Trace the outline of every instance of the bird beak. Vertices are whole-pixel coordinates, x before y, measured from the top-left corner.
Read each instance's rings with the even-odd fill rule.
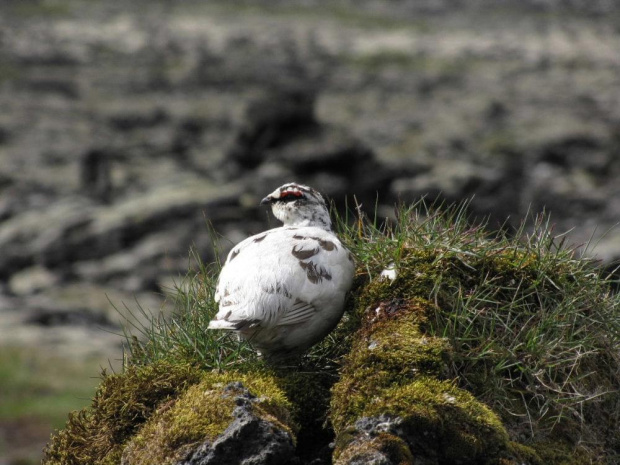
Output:
[[[267,196],[261,200],[260,205],[263,205],[270,204],[272,200],[272,198],[271,196]]]

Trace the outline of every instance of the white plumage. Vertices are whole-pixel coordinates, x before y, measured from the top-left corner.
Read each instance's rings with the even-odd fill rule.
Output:
[[[219,311],[209,325],[209,329],[226,329],[236,331],[270,359],[282,359],[301,352],[322,339],[334,328],[342,316],[345,296],[352,283],[354,272],[354,263],[351,255],[332,231],[329,213],[321,194],[309,187],[289,182],[263,199],[262,204],[270,204],[274,214],[284,225],[247,238],[231,250],[220,274],[214,299],[219,303]]]

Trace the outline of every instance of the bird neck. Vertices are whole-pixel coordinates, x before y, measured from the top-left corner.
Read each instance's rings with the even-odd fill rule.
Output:
[[[332,225],[329,213],[326,208],[315,207],[311,209],[299,208],[289,208],[287,204],[281,209],[274,209],[275,216],[287,227],[316,227],[330,231],[332,230]]]
[[[298,218],[293,221],[285,222],[283,226],[298,227],[316,227],[330,231],[332,230],[331,222],[329,218],[319,217],[314,218]]]

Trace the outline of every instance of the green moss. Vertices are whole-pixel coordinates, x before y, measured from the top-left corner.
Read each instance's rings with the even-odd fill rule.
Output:
[[[278,385],[285,391],[288,398],[296,401],[291,407],[295,422],[301,425],[315,421],[323,415],[329,402],[329,391],[334,381],[334,375],[330,373],[310,372],[291,370],[287,373],[281,372],[276,372]]]
[[[235,396],[242,393],[223,388],[230,383],[239,381],[252,393],[260,393],[261,397],[252,406],[253,413],[287,431],[294,437],[289,410],[291,406],[289,402],[270,376],[255,374],[224,373],[226,374],[207,373],[199,383],[190,387],[177,399],[164,404],[129,442],[123,454],[123,460],[135,465],[148,464],[172,464],[183,458],[192,447],[207,440],[213,440],[225,430],[233,420],[233,411],[236,405]]]
[[[351,351],[345,360],[341,378],[334,387],[331,408],[331,419],[337,433],[350,424],[352,419],[358,418],[369,396],[374,397],[382,390],[392,386],[407,383],[421,375],[439,375],[445,371],[445,365],[450,357],[450,349],[443,339],[424,336],[420,330],[420,323],[425,321],[430,304],[422,300],[393,299],[367,308],[365,315],[361,317],[362,323],[361,329],[356,333]],[[339,403],[340,397],[345,402]]]
[[[360,330],[356,334],[351,352],[346,359],[340,381],[334,386],[331,407],[331,418],[337,435],[343,433],[361,418],[385,415],[401,419],[400,428],[406,429],[410,444],[431,443],[437,447],[436,454],[448,460],[471,458],[496,454],[506,447],[508,436],[500,420],[493,412],[451,381],[439,379],[445,371],[450,358],[450,347],[444,339],[424,335],[420,330],[433,306],[423,299],[408,300],[395,298],[367,307]],[[353,441],[339,437],[337,456],[349,450],[356,439],[353,435]],[[378,287],[385,287],[385,283],[371,284],[375,292]]]
[[[387,280],[375,279],[368,282],[364,282],[365,286],[360,286],[357,290],[354,304],[357,312],[364,312],[369,306],[376,305],[380,302],[397,298],[410,300],[415,299],[427,299],[436,285],[437,277],[441,270],[437,267],[438,253],[404,248],[400,252],[400,259],[397,266],[398,270],[397,279],[393,281]]]
[[[434,449],[431,455],[436,455],[447,461],[461,460],[465,462],[479,460],[484,457],[494,457],[507,447],[508,436],[499,418],[490,409],[479,402],[468,392],[458,388],[452,382],[426,377],[422,377],[409,383],[371,392],[363,392],[364,386],[357,386],[362,395],[356,398],[355,413],[351,412],[346,423],[351,424],[358,418],[385,416],[399,418],[401,422],[399,426],[404,431],[410,445],[421,447],[425,454],[429,453],[429,449]],[[346,404],[347,402],[336,389],[334,396],[334,403]],[[413,450],[414,454],[419,451]]]
[[[451,348],[445,339],[429,336],[422,333],[419,326],[426,321],[426,313],[432,309],[432,305],[428,302],[420,299],[409,301],[398,299],[392,299],[367,312],[366,320],[370,320],[364,326],[353,346],[348,363],[356,367],[356,372],[365,368],[376,369],[389,372],[391,384],[400,379],[410,379],[420,374],[430,374],[438,376],[445,371],[446,363],[450,360]]]
[[[415,462],[413,456],[406,442],[397,436],[385,433],[379,433],[376,437],[360,440],[356,440],[348,444],[345,450],[339,451],[334,461],[334,465],[345,465],[351,463],[374,463],[377,453],[386,458],[389,463],[401,465],[411,465]]]
[[[531,447],[535,450],[536,456],[540,457],[540,464],[569,465],[588,465],[594,463],[599,464],[616,464],[618,457],[612,458],[611,461],[602,456],[597,456],[595,451],[569,444],[559,438],[551,441],[547,440],[533,443]]]
[[[437,439],[438,453],[447,460],[473,460],[483,457],[493,457],[505,448],[508,436],[500,420],[495,413],[475,399],[471,394],[457,387],[451,381],[441,381],[431,378],[422,378],[404,386],[389,388],[382,392],[382,406],[370,405],[365,409],[365,414],[375,416],[381,413],[402,417],[404,421],[403,425],[415,439],[412,444],[428,441],[429,434]]]
[[[517,442],[511,441],[508,445],[507,455],[511,458],[505,460],[511,464],[519,464],[524,463],[530,465],[544,465],[548,462],[543,462],[540,457],[533,448],[519,443]]]
[[[299,426],[297,433],[297,453],[302,460],[308,457],[315,458],[317,450],[333,441],[333,432],[326,422],[330,399],[330,390],[337,378],[333,372],[314,369],[306,370],[301,368],[287,371],[281,371],[276,374],[278,386],[285,392],[287,397],[292,403],[290,411],[295,424]]]
[[[54,434],[45,451],[44,464],[73,465],[119,463],[122,446],[151,415],[159,405],[169,400],[200,380],[201,374],[196,368],[186,365],[163,363],[158,363],[143,367],[131,367],[121,374],[109,375],[105,374],[90,407],[70,414],[65,429]]]

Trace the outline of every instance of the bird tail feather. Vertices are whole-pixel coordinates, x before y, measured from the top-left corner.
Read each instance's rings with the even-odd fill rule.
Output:
[[[225,320],[211,320],[208,326],[208,329],[227,329],[232,330],[237,329],[238,325],[234,322],[227,321]]]

